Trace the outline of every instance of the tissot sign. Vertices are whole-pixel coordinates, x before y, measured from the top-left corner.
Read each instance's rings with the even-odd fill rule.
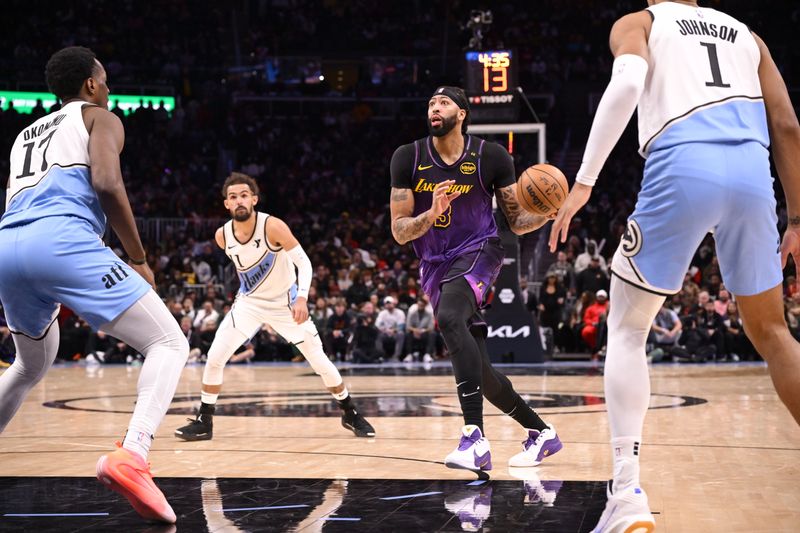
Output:
[[[511,231],[505,228],[504,220],[498,220],[499,230],[506,256],[494,289],[495,296],[490,307],[484,314],[489,327],[487,346],[492,361],[507,362],[513,358],[513,362],[540,362],[544,359],[538,328],[531,313],[526,308],[519,288],[519,250],[517,238]]]

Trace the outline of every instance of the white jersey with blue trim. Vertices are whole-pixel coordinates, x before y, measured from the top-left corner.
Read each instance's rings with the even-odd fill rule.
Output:
[[[650,152],[689,142],[739,142],[754,141],[769,147],[766,113],[758,72],[760,53],[757,43],[747,26],[728,15],[710,8],[701,8],[673,2],[663,2],[647,8],[653,18],[648,43],[650,58],[645,88],[638,105],[640,152],[645,158]]]
[[[223,236],[226,255],[231,259],[237,270],[240,282],[239,293],[258,298],[268,300],[285,297],[296,283],[296,272],[294,264],[285,250],[269,242],[266,233],[266,225],[269,215],[261,212],[256,212],[256,224],[252,235],[248,241],[240,242],[236,237],[233,230],[233,220],[227,222],[223,227]]]
[[[99,236],[105,232],[106,218],[92,184],[90,169],[89,135],[83,119],[82,108],[91,104],[84,101],[74,101],[65,105],[59,110],[42,117],[21,131],[16,138],[10,154],[10,169],[5,212],[0,223],[0,229],[24,225],[45,217],[56,216],[72,216],[86,219]]]

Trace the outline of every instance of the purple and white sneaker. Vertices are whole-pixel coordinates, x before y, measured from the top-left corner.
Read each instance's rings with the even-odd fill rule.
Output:
[[[541,431],[528,429],[528,439],[523,442],[523,451],[513,456],[509,461],[509,466],[516,467],[531,467],[539,465],[544,459],[558,452],[563,446],[552,425],[548,424],[548,428]]]
[[[445,508],[456,516],[461,526],[462,531],[480,531],[484,523],[491,515],[492,492],[493,488],[490,486],[484,486],[477,490],[471,490],[465,489],[449,495],[445,498]]]
[[[445,457],[445,465],[450,468],[463,469],[469,470],[475,472],[492,470],[490,446],[489,441],[483,437],[481,430],[475,425],[465,425],[462,429],[462,435],[458,447]]]

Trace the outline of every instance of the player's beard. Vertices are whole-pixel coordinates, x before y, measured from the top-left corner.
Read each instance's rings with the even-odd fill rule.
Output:
[[[234,209],[233,215],[233,219],[238,222],[242,222],[246,221],[250,218],[252,214],[252,210],[245,207],[241,208]]]
[[[440,126],[436,127],[432,126],[430,119],[428,121],[429,132],[431,136],[438,137],[442,137],[446,135],[456,126],[457,120],[456,116],[454,115],[450,117],[442,117],[442,121]]]

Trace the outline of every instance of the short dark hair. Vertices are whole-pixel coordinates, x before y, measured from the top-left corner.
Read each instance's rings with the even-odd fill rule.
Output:
[[[227,190],[230,185],[247,184],[253,195],[259,195],[259,188],[257,182],[251,176],[238,172],[232,172],[226,179],[222,187],[222,194],[223,198],[227,198]]]
[[[63,101],[68,98],[78,96],[85,80],[93,76],[96,66],[96,56],[89,48],[78,46],[71,46],[60,50],[52,55],[48,61],[45,70],[46,81],[50,91]]]

